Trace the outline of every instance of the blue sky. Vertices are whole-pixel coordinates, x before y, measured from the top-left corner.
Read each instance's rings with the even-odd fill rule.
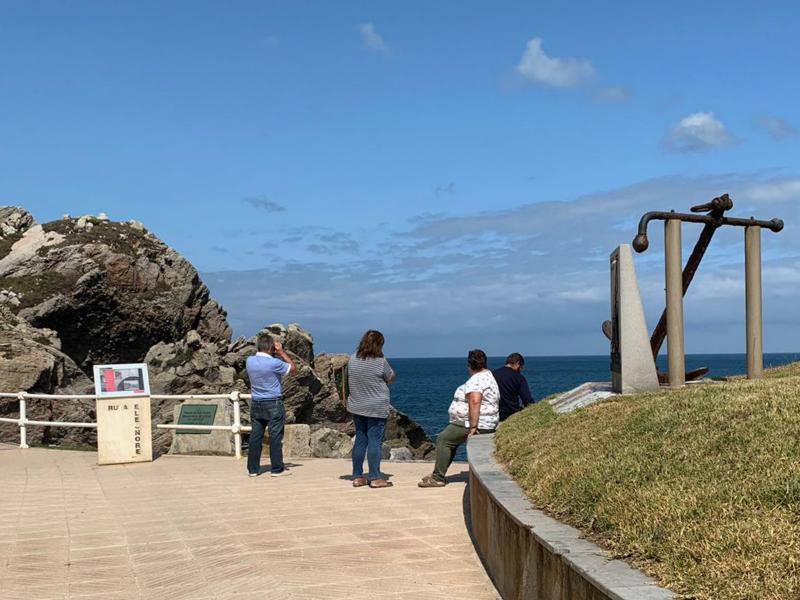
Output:
[[[598,327],[608,311],[607,257],[616,244],[631,242],[638,217],[649,209],[684,209],[730,191],[738,214],[785,218],[786,230],[764,236],[766,350],[797,351],[800,320],[794,307],[800,286],[800,240],[796,228],[800,195],[800,85],[798,81],[800,10],[790,2],[556,3],[194,2],[0,2],[0,204],[22,204],[40,220],[105,211],[115,220],[138,219],[192,260],[228,311],[237,333],[251,334],[266,322],[298,322],[312,330],[321,350],[348,351],[365,327],[384,329],[393,356],[456,355],[478,345],[492,353],[585,354],[608,351]],[[741,235],[722,234],[687,297],[687,350],[697,352],[742,350]],[[663,307],[660,241],[637,262],[650,327]],[[697,233],[688,226],[683,237],[691,244]]]

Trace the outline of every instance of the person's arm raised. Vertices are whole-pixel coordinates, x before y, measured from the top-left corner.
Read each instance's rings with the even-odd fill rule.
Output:
[[[297,368],[294,362],[290,356],[285,352],[281,343],[275,340],[274,345],[274,351],[283,362],[289,364],[289,371],[285,374],[288,376],[295,372]]]
[[[469,420],[470,428],[467,436],[475,435],[477,433],[480,415],[480,408],[482,400],[482,394],[479,392],[471,392],[465,395],[469,406]]]

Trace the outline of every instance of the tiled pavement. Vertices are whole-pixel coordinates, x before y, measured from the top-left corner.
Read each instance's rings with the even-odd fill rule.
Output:
[[[343,477],[349,470],[349,461],[325,459],[296,459],[291,478],[246,477],[244,462],[222,457],[163,456],[152,463],[97,467],[95,453],[20,448],[0,444],[0,596],[1,600],[90,599],[300,599],[445,598],[478,600],[498,598],[476,555],[465,526],[463,508],[465,476],[443,489],[418,490],[416,482],[431,466],[418,463],[384,463],[384,471],[393,474],[394,489],[353,488]],[[454,464],[451,475],[466,469]]]

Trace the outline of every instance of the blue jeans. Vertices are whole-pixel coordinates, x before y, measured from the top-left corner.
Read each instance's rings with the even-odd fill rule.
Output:
[[[353,419],[356,431],[354,446],[352,451],[353,471],[354,478],[363,476],[363,463],[366,454],[369,468],[367,479],[371,481],[383,478],[380,468],[381,455],[386,423],[386,418],[367,417],[353,414]]]
[[[247,467],[249,473],[259,473],[264,433],[268,431],[269,441],[269,448],[271,473],[281,473],[285,468],[283,460],[282,446],[283,442],[285,418],[285,407],[282,399],[265,401],[252,401],[250,409],[250,417],[252,429],[249,439]]]

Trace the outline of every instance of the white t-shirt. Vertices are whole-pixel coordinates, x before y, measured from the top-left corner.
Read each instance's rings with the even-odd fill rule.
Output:
[[[472,392],[479,392],[482,396],[478,426],[479,429],[495,430],[499,423],[499,409],[500,393],[495,379],[490,370],[483,370],[471,376],[466,383],[458,387],[455,392],[454,397],[449,409],[450,423],[461,425],[469,428],[469,404],[465,396]]]

